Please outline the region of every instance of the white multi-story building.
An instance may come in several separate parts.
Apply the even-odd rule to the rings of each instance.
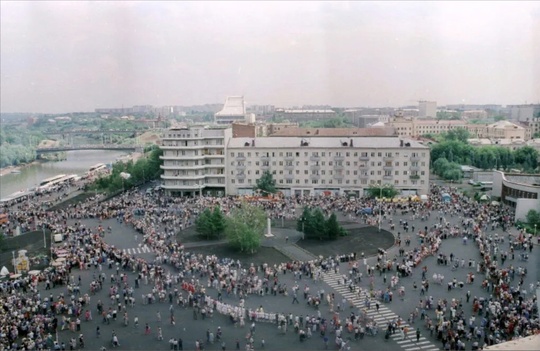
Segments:
[[[252,118],[251,114],[247,115],[243,96],[231,96],[227,98],[222,110],[216,113],[214,117],[217,124],[229,125],[235,122],[241,121],[242,122],[246,121],[246,117]]]
[[[257,181],[265,171],[270,171],[276,181],[276,186],[285,196],[296,195],[342,194],[351,193],[357,196],[363,196],[367,188],[381,184],[391,184],[404,195],[416,194],[421,195],[428,193],[430,156],[429,148],[414,140],[404,140],[397,137],[355,137],[351,138],[329,137],[306,138],[298,137],[268,137],[264,138],[229,138],[226,150],[226,191],[227,195],[251,194]]]
[[[418,108],[418,117],[421,118],[434,118],[436,117],[437,107],[437,103],[434,101],[419,101]]]
[[[164,132],[161,147],[163,151],[161,158],[163,162],[162,168],[164,172],[162,176],[162,186],[169,195],[191,196],[198,194],[224,195],[226,186],[225,175],[225,150],[228,139],[232,136],[231,128],[201,127],[174,127]]]

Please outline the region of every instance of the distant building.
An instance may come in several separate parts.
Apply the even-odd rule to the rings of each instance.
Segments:
[[[292,122],[320,121],[332,119],[338,116],[335,111],[329,109],[319,110],[297,109],[276,109],[275,112],[276,116],[285,120]]]
[[[398,115],[390,120],[386,125],[393,127],[397,135],[405,137],[418,137],[429,134],[438,134],[445,133],[451,130],[461,128],[467,128],[467,123],[462,120],[442,120],[428,119],[406,118]]]
[[[526,128],[517,124],[504,120],[487,125],[477,124],[470,124],[466,126],[469,131],[470,135],[478,138],[498,139],[521,140],[526,140]]]
[[[421,118],[433,118],[437,117],[437,103],[434,101],[419,101],[418,106],[418,117]]]
[[[370,126],[376,123],[381,122],[385,123],[389,121],[390,115],[374,114],[366,114],[361,110],[353,110],[345,110],[343,114],[347,119],[352,124],[359,128],[365,128]]]
[[[235,122],[242,121],[242,122],[246,121],[246,113],[245,104],[243,96],[231,96],[227,97],[226,101],[223,107],[220,111],[215,114],[215,124],[229,125]]]
[[[524,122],[527,121],[532,121],[537,115],[540,111],[540,104],[529,104],[525,105],[508,105],[507,107],[510,111],[510,119],[514,121]]]
[[[289,122],[271,123],[246,123],[236,122],[232,124],[232,136],[236,138],[239,137],[265,137],[279,132],[285,129],[298,127],[298,123]]]
[[[384,127],[362,128],[310,128],[288,127],[269,135],[271,137],[392,137],[396,136],[394,128],[382,126]]]
[[[489,116],[488,115],[487,111],[483,110],[466,110],[468,111],[463,111],[461,114],[462,118],[471,120],[480,119],[485,119]]]

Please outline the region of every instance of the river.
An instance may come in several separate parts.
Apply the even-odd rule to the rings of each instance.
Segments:
[[[109,151],[82,150],[78,151],[70,151],[66,153],[67,159],[62,161],[38,163],[20,168],[21,173],[17,174],[11,173],[0,177],[0,198],[4,198],[18,191],[23,190],[37,186],[38,183],[44,179],[61,174],[75,174],[82,175],[92,166],[98,163],[106,163],[104,164],[114,163],[120,156],[128,154],[123,151]]]

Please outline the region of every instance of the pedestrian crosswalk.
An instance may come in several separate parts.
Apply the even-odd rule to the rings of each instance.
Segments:
[[[402,323],[401,326],[409,328],[407,335],[402,335],[399,331],[389,337],[406,351],[438,351],[439,349],[433,343],[422,336],[417,340],[416,329],[407,323]],[[361,293],[350,291],[349,287],[343,284],[343,275],[331,271],[322,275],[322,280],[349,301],[353,303],[356,308],[364,309],[367,295],[365,290],[362,289]],[[372,318],[384,332],[388,323],[398,319],[398,315],[393,312],[383,304],[380,304],[378,312],[374,306],[375,302],[373,302],[370,309],[367,310],[367,317]]]
[[[149,247],[147,245],[143,245],[135,248],[132,248],[122,249],[123,252],[131,255],[134,254],[150,253],[154,251]]]

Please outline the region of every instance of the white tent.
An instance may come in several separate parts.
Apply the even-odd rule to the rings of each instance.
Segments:
[[[9,271],[8,270],[4,265],[0,271],[0,276],[5,276],[9,275]]]
[[[421,202],[422,201],[428,201],[428,196],[426,195],[420,195]]]

